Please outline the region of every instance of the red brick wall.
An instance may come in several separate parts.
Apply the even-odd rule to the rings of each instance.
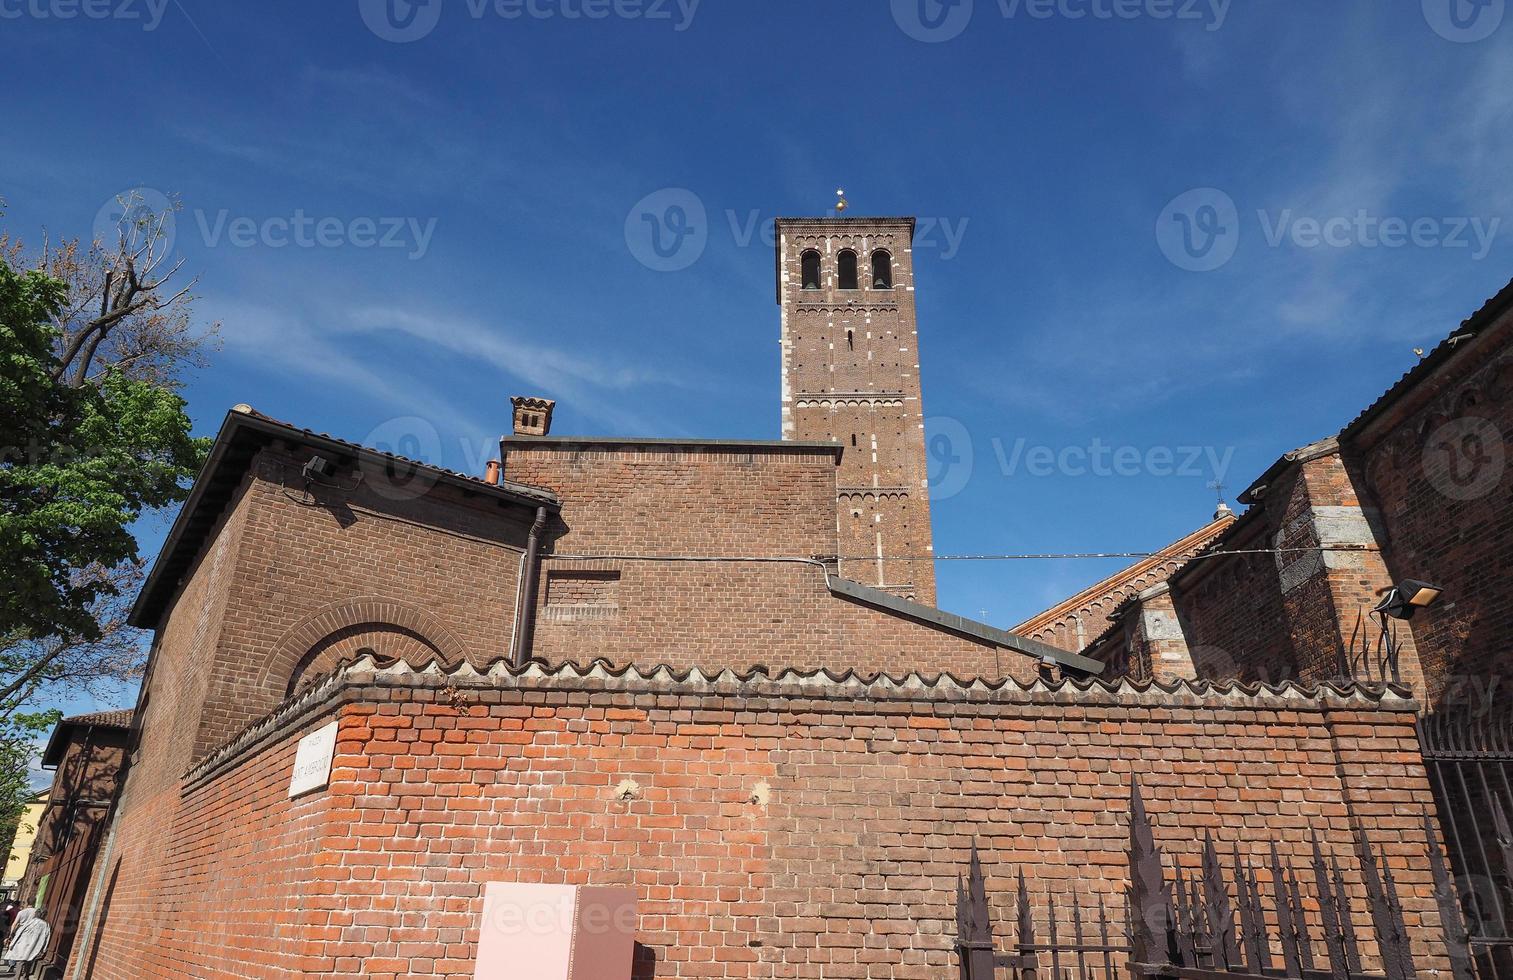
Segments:
[[[1265,553],[1201,559],[1190,575],[1184,575],[1172,583],[1172,601],[1183,628],[1198,676],[1271,681],[1297,677],[1297,658],[1278,581],[1275,558]],[[1222,544],[1224,549],[1239,551],[1271,548],[1271,528],[1262,514],[1247,518],[1249,525]]]
[[[179,780],[196,756],[204,704],[216,666],[213,654],[223,623],[238,551],[251,506],[244,491],[229,504],[210,546],[187,577],[174,609],[157,636],[136,717],[142,732],[116,813],[92,901],[108,908],[108,917],[86,925],[76,955],[97,956],[101,962],[143,962],[163,927],[164,868],[178,804]]]
[[[869,559],[877,554],[879,533],[885,556],[930,555],[932,541],[928,495],[913,257],[908,223],[896,220],[860,218],[836,221],[783,220],[778,227],[778,289],[782,309],[783,435],[787,439],[838,441],[846,448],[837,480],[841,492],[861,488],[890,488],[890,492],[859,497],[832,497],[829,508],[838,518],[844,555]],[[848,578],[932,605],[936,602],[934,569],[931,561],[842,561],[841,572]],[[850,248],[859,258],[859,290],[839,289],[838,255]],[[874,289],[870,257],[881,248],[891,254],[892,288]],[[802,290],[802,255],[811,249],[821,253],[821,289]]]
[[[639,561],[604,558],[586,561],[548,555],[535,637],[535,656],[552,663],[581,658],[585,650],[618,663],[742,670],[754,665],[834,670],[952,672],[960,676],[1034,676],[1036,665],[1030,658],[831,595],[820,566],[786,561]],[[563,500],[562,521],[549,550],[559,556],[689,556],[777,559],[835,554],[834,457],[829,452],[794,448],[691,450],[628,446],[582,450],[526,440],[505,440],[505,471],[508,478],[554,490]],[[575,574],[617,575],[614,606],[590,607],[552,595],[557,576]]]
[[[98,936],[102,956],[129,956],[153,943],[159,934],[169,843],[164,830],[179,821],[178,782],[192,764],[282,701],[299,675],[324,671],[364,648],[417,661],[436,655],[453,662],[465,657],[484,663],[506,654],[512,630],[519,563],[531,511],[501,508],[490,496],[467,498],[450,486],[423,488],[423,496],[400,494],[344,471],[331,480],[340,489],[320,488],[306,498],[298,475],[304,457],[269,448],[254,459],[247,478],[165,619],[157,638],[145,694],[144,731],[115,821],[116,841],[106,875],[112,909]]]
[[[1120,908],[1127,879],[1127,805],[1131,775],[1138,774],[1166,854],[1191,868],[1205,832],[1261,861],[1271,835],[1282,836],[1288,857],[1304,868],[1313,832],[1351,869],[1354,828],[1387,848],[1416,942],[1427,945],[1437,924],[1418,816],[1431,801],[1412,730],[1412,701],[1391,708],[1366,703],[1064,691],[1059,694],[764,683],[726,685],[566,677],[444,682],[356,676],[332,689],[342,725],[331,791],[292,806],[280,798],[295,736],[325,716],[318,702],[300,728],[242,748],[233,770],[192,791],[177,827],[171,882],[213,884],[163,893],[164,953],[120,953],[98,977],[275,977],[298,962],[307,975],[337,978],[471,978],[483,886],[490,880],[630,885],[640,897],[638,978],[769,976],[898,980],[951,975],[954,889],[972,841],[982,846],[998,920],[1007,922],[1015,869],[1067,901]],[[279,942],[281,924],[303,922],[300,941]],[[230,923],[211,943],[197,936],[220,918]],[[1420,970],[1444,966],[1421,949]],[[1370,928],[1358,895],[1359,929]]]
[[[1349,449],[1361,459],[1365,485],[1380,508],[1389,546],[1387,563],[1396,579],[1422,579],[1445,588],[1441,603],[1418,614],[1410,625],[1433,699],[1484,710],[1491,705],[1492,693],[1505,687],[1513,662],[1513,471],[1513,324],[1506,318],[1472,343],[1461,344],[1453,359],[1394,408],[1355,437]]]

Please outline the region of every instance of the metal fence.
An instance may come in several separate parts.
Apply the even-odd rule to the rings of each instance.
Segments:
[[[989,912],[985,875],[974,844],[966,879],[958,884],[957,939],[961,980],[1110,980],[1115,977],[1176,978],[1263,977],[1302,980],[1407,980],[1417,975],[1396,882],[1381,854],[1359,837],[1356,851],[1371,929],[1361,929],[1351,908],[1343,869],[1314,839],[1312,865],[1301,875],[1285,863],[1273,842],[1267,875],[1235,851],[1226,869],[1210,836],[1205,840],[1201,868],[1185,871],[1176,865],[1168,876],[1137,785],[1132,788],[1129,855],[1131,884],[1120,908],[1111,911],[1105,901],[1088,910],[1075,903],[1058,909],[1048,892],[1038,912],[1022,870],[1018,874],[1013,935],[1000,953]],[[1437,850],[1431,850],[1431,865],[1455,978],[1472,976],[1451,878]],[[1380,970],[1366,971],[1362,940],[1368,936],[1375,942],[1366,951]],[[1434,840],[1432,817],[1424,815],[1425,827]]]
[[[1509,817],[1513,812],[1513,720],[1506,714],[1495,719],[1462,711],[1423,717],[1419,723],[1420,744],[1436,802],[1468,934],[1467,941],[1475,974],[1484,980],[1513,980],[1513,887],[1513,834]]]

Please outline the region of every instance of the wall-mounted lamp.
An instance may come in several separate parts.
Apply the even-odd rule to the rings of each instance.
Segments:
[[[335,475],[336,469],[335,465],[329,459],[315,454],[303,466],[301,475],[307,483],[328,480]]]
[[[1418,609],[1428,607],[1437,601],[1444,589],[1418,580],[1405,580],[1386,590],[1381,600],[1373,611],[1395,619],[1404,620],[1410,619]]]

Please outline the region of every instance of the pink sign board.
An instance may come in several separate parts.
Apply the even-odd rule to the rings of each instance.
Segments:
[[[630,888],[502,883],[487,884],[474,980],[630,980],[636,922],[636,895]]]

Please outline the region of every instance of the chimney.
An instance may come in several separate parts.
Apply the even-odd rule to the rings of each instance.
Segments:
[[[555,402],[549,399],[520,396],[515,396],[510,399],[513,412],[513,434],[517,436],[530,436],[543,437],[549,434]]]
[[[499,485],[501,480],[501,462],[498,460],[491,460],[486,463],[485,482],[491,485]]]

